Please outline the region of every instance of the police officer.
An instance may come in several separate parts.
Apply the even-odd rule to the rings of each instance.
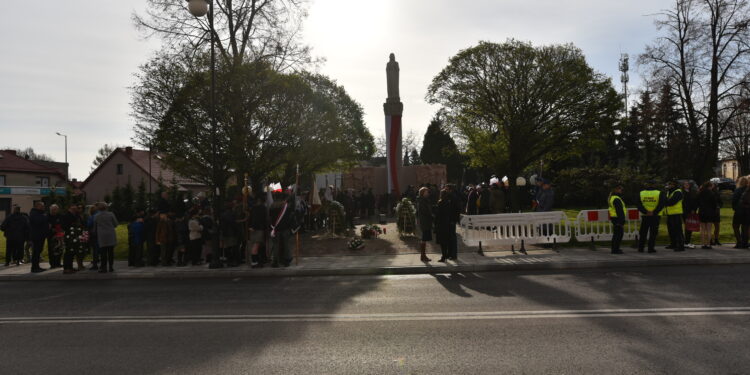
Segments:
[[[623,254],[622,250],[619,248],[624,234],[625,214],[625,204],[621,196],[623,192],[623,188],[621,184],[615,184],[610,194],[608,201],[610,219],[613,227],[613,236],[611,246],[611,254]]]
[[[667,217],[668,232],[670,239],[670,247],[674,249],[675,252],[685,251],[683,232],[683,193],[677,181],[673,179],[668,182],[666,197],[665,210]]]
[[[641,225],[639,235],[638,251],[642,253],[648,236],[648,252],[652,253],[656,252],[655,247],[656,238],[658,234],[658,229],[660,221],[660,213],[663,208],[666,201],[666,197],[665,193],[657,189],[655,181],[651,180],[646,183],[646,188],[640,192],[640,198],[638,204],[638,208],[642,215]]]

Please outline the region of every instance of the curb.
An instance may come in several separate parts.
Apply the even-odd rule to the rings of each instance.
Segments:
[[[101,274],[94,272],[85,272],[67,275],[61,273],[0,275],[0,281],[43,281],[74,280],[126,280],[159,279],[213,279],[296,277],[386,275],[429,274],[479,272],[554,270],[591,269],[635,267],[653,267],[695,265],[717,265],[750,264],[750,256],[725,258],[705,258],[695,257],[683,258],[570,261],[541,262],[527,263],[501,263],[388,267],[365,267],[334,269],[319,268],[315,269],[286,268],[274,269],[239,269],[235,268],[218,270],[198,269],[194,271],[169,271],[126,273],[111,273]]]

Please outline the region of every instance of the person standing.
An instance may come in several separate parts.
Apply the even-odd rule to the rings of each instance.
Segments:
[[[675,252],[680,252],[685,251],[683,233],[683,194],[676,180],[670,180],[668,183],[667,199],[665,204],[666,208],[668,231],[670,239],[670,244]]]
[[[20,206],[15,205],[11,214],[4,220],[0,228],[4,233],[6,240],[6,249],[5,266],[9,266],[11,262],[15,262],[19,266],[22,262],[24,246],[29,237],[29,224],[26,218],[21,213]]]
[[[114,260],[114,248],[117,242],[116,235],[116,229],[119,224],[114,214],[108,210],[106,203],[100,202],[96,204],[98,213],[94,221],[94,230],[100,251],[100,264],[99,273],[114,272],[113,266]]]
[[[188,246],[189,260],[192,265],[200,265],[201,263],[202,235],[203,227],[200,223],[200,218],[199,211],[194,208],[190,213],[190,217],[188,224],[189,233],[188,238],[189,242]]]
[[[714,221],[712,222],[713,230],[713,235],[712,244],[714,245],[721,246],[722,244],[719,240],[720,232],[721,210],[723,203],[719,189],[717,184],[713,184],[712,193],[714,194],[714,198],[716,202],[716,213],[714,216]]]
[[[623,253],[620,247],[624,234],[625,214],[625,204],[622,198],[623,188],[621,184],[616,184],[611,191],[608,201],[610,219],[613,227],[613,236],[611,246],[611,253],[614,254],[624,254]]]
[[[505,194],[503,190],[499,187],[499,182],[493,183],[490,189],[491,195],[491,213],[495,214],[504,213],[506,204]]]
[[[492,214],[492,195],[489,188],[486,184],[482,184],[479,201],[478,214],[482,215]]]
[[[162,266],[171,266],[173,263],[172,254],[173,256],[173,249],[174,227],[172,221],[166,213],[159,213],[159,218],[156,227],[156,232],[155,236],[156,240],[156,244],[160,250],[160,258]]]
[[[144,237],[144,220],[143,215],[145,214],[141,211],[137,215],[135,220],[129,224],[128,228],[129,234],[129,243],[128,266],[133,267],[141,267],[144,265],[143,254],[145,238]]]
[[[436,218],[436,231],[437,241],[441,247],[441,257],[439,262],[444,262],[447,260],[457,260],[457,248],[456,225],[459,219],[459,215],[460,209],[451,192],[447,189],[443,189],[440,194]]]
[[[702,249],[712,249],[712,225],[716,220],[715,216],[718,214],[716,197],[712,190],[714,185],[709,181],[706,181],[700,188],[697,199],[698,201],[698,210],[700,222],[701,235]]]
[[[290,245],[292,222],[292,209],[291,209],[285,193],[277,193],[275,197],[274,201],[269,209],[270,225],[270,234],[272,245],[272,263],[271,267],[277,268],[280,264],[287,268],[290,265],[292,257]]]
[[[466,209],[463,211],[468,215],[477,215],[477,202],[479,194],[480,193],[476,190],[480,187],[477,184],[477,187],[469,186],[468,191],[467,202]]]
[[[86,243],[82,241],[85,229],[85,225],[82,221],[78,211],[78,206],[71,205],[61,219],[61,226],[64,237],[63,274],[71,274],[84,269],[83,264],[79,262],[77,270],[73,268],[73,261],[77,254],[85,251]]]
[[[426,243],[432,241],[432,235],[434,218],[434,214],[429,196],[430,192],[428,187],[422,187],[419,191],[419,197],[417,203],[417,215],[419,226],[421,232],[420,253],[420,260],[423,262],[429,262],[432,260],[426,256]]]
[[[48,219],[50,227],[50,231],[48,235],[48,254],[50,266],[51,269],[62,267],[62,257],[64,250],[64,242],[63,240],[64,236],[61,223],[62,216],[59,211],[59,206],[56,204],[51,204]]]
[[[159,262],[160,250],[157,244],[156,235],[159,219],[159,215],[157,210],[151,209],[144,221],[144,230],[145,242],[147,249],[146,261],[148,266],[157,266]]]
[[[553,206],[555,197],[551,182],[546,179],[541,179],[542,183],[541,190],[537,193],[536,198],[537,203],[535,209],[536,212],[547,212],[552,211]]]
[[[41,201],[36,201],[29,215],[30,231],[30,236],[33,248],[32,249],[31,264],[32,262],[31,272],[36,273],[45,271],[46,269],[40,267],[40,259],[44,246],[45,241],[49,234],[50,229],[48,217],[45,212],[44,207],[44,203]]]
[[[94,228],[94,222],[96,217],[98,213],[97,206],[95,205],[91,207],[90,206],[89,215],[86,221],[86,227],[90,234],[90,245],[92,252],[92,260],[91,267],[88,269],[91,271],[96,271],[99,269],[100,257],[100,251]]]
[[[250,266],[253,268],[259,268],[263,266],[262,258],[264,257],[265,251],[261,254],[259,251],[266,241],[267,229],[269,226],[268,210],[265,203],[265,199],[260,195],[255,198],[255,203],[251,209],[248,246],[251,252],[250,259]]]
[[[237,248],[239,244],[239,238],[240,234],[238,228],[238,219],[234,209],[234,202],[230,200],[227,204],[225,209],[220,218],[219,224],[220,228],[220,248],[223,249],[229,268],[238,266]],[[223,266],[219,257],[217,264],[211,263],[215,267],[219,267]],[[289,207],[289,213],[293,214],[294,207]]]
[[[686,221],[689,216],[696,213],[697,207],[697,190],[693,188],[693,184],[689,181],[685,181],[683,184],[683,220]],[[684,243],[687,248],[693,249],[695,246],[691,244],[692,236],[692,231],[688,230],[688,226],[685,224],[684,239]]]
[[[732,195],[732,207],[734,212],[732,222],[733,231],[736,242],[735,248],[747,248],[748,244],[748,216],[747,209],[742,204],[742,196],[746,193],[748,186],[748,177],[741,177],[738,182],[738,186],[734,191]]]
[[[663,208],[666,201],[666,195],[661,191],[657,190],[655,181],[651,180],[646,183],[646,188],[640,192],[640,198],[638,204],[638,208],[642,215],[641,225],[639,233],[638,252],[643,252],[648,238],[648,253],[656,253],[655,245],[660,223],[660,213]]]

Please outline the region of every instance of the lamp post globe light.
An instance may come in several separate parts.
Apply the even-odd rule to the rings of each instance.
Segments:
[[[219,254],[220,219],[222,206],[220,192],[220,188],[218,185],[219,178],[218,153],[217,127],[215,111],[215,84],[216,78],[215,55],[215,37],[213,4],[212,0],[186,0],[188,4],[188,11],[195,17],[199,17],[208,16],[210,39],[210,71],[211,75],[210,82],[210,98],[209,115],[211,123],[212,155],[212,175],[213,184],[212,189],[214,193],[213,208],[215,220],[214,224],[218,230],[213,237],[213,246],[214,254],[209,268],[218,268],[223,267]]]
[[[196,17],[202,17],[206,15],[209,11],[209,7],[208,0],[187,0],[188,4],[188,9],[191,14]]]

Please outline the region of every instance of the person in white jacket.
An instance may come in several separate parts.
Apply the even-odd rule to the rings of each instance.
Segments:
[[[202,261],[201,257],[202,243],[202,237],[203,227],[200,223],[200,218],[198,210],[193,209],[190,213],[190,218],[188,223],[189,235],[189,239],[188,250],[189,258],[193,265],[200,265]]]

